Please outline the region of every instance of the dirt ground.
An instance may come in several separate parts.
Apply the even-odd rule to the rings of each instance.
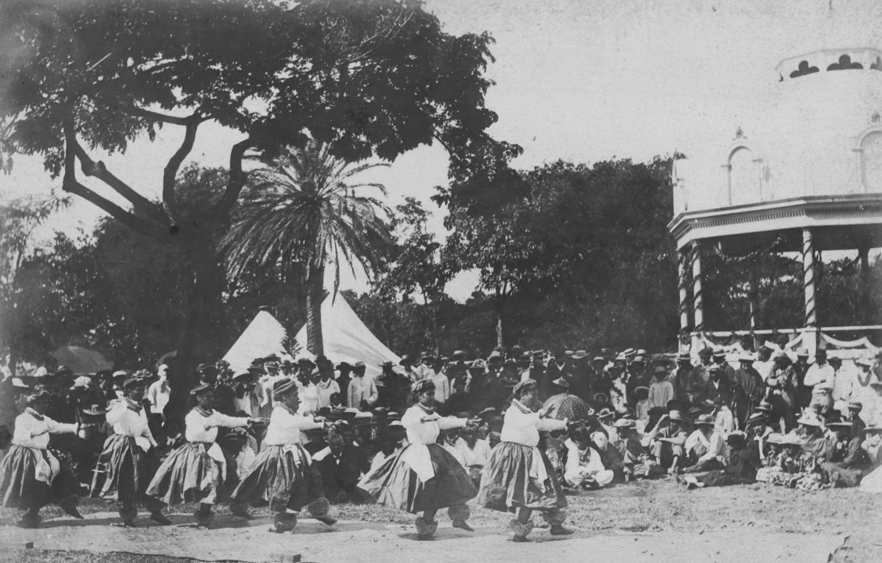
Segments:
[[[430,553],[433,561],[583,561],[587,560],[719,562],[778,561],[857,563],[882,561],[882,495],[871,495],[854,488],[808,493],[761,485],[687,491],[672,481],[664,480],[625,485],[570,497],[569,524],[578,533],[563,539],[549,537],[546,530],[536,529],[532,544],[513,544],[505,527],[511,516],[473,507],[470,523],[477,529],[473,534],[451,528],[445,514],[439,512],[439,534],[434,542],[417,542],[413,527],[413,516],[377,506],[337,506],[340,523],[331,529],[311,519],[303,519],[292,534],[269,534],[270,518],[265,509],[255,513],[258,518],[247,522],[231,516],[223,506],[209,531],[192,528],[192,506],[172,510],[173,527],[159,527],[143,517],[137,529],[122,529],[109,526],[118,519],[111,504],[88,500],[82,508],[87,520],[75,521],[52,508],[46,508],[46,521],[38,530],[23,530],[13,526],[17,514],[6,509],[0,513],[0,560],[30,562],[40,561],[82,563],[169,563],[173,560],[283,561],[285,555],[300,555],[304,562],[416,561]],[[33,542],[34,549],[24,549],[25,542]]]

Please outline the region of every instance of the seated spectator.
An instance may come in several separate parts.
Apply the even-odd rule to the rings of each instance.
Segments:
[[[667,470],[671,474],[675,474],[679,468],[688,465],[684,453],[684,445],[688,435],[687,431],[692,423],[677,410],[673,410],[661,417],[655,427],[648,434],[651,453],[656,463]]]
[[[349,502],[358,503],[363,502],[363,497],[358,491],[356,487],[362,474],[370,470],[370,463],[360,448],[344,441],[344,437],[336,433],[331,433],[328,438],[328,447],[317,453],[313,458],[321,475],[326,498],[332,503],[342,503]]]
[[[617,440],[614,444],[622,458],[624,466],[622,470],[624,481],[629,481],[633,478],[644,478],[664,471],[644,450],[636,431],[637,424],[635,420],[628,418],[621,418],[615,422],[617,433]]]
[[[614,480],[620,482],[625,481],[625,466],[623,457],[608,437],[601,432],[595,432],[590,436],[598,452],[600,453],[601,461],[605,469],[613,472]],[[616,439],[618,439],[618,433],[616,432]]]
[[[455,443],[455,447],[462,452],[464,459],[464,465],[467,469],[472,480],[476,487],[480,487],[481,473],[483,468],[489,461],[490,456],[492,452],[489,442],[480,438],[476,429],[462,429],[461,436]]]
[[[862,476],[873,466],[866,453],[861,447],[861,438],[853,435],[853,424],[849,422],[834,422],[827,425],[835,439],[828,455],[828,461],[823,465],[832,486],[837,487],[854,487],[859,485]]]
[[[876,468],[882,465],[882,451],[879,450],[882,445],[882,425],[870,425],[865,428],[865,433],[866,437],[861,446],[867,454],[872,467]]]
[[[712,470],[705,473],[690,473],[683,478],[689,489],[704,487],[722,486],[753,483],[755,481],[758,467],[758,457],[752,448],[747,447],[746,435],[742,432],[734,431],[726,438],[727,448],[726,462],[724,468]]]
[[[700,415],[694,424],[696,428],[686,441],[684,445],[684,452],[689,462],[689,466],[683,471],[691,473],[725,468],[727,449],[725,439],[721,433],[715,429],[713,416],[707,415]]]
[[[613,480],[614,476],[613,472],[605,469],[602,462],[600,454],[593,443],[591,437],[585,428],[582,427],[572,431],[572,437],[563,442],[566,449],[566,459],[563,477],[566,484],[573,487],[592,490],[602,488]]]

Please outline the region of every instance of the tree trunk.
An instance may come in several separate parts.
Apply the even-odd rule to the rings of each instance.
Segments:
[[[324,295],[324,266],[323,266],[312,271],[310,276],[306,279],[306,295],[307,339],[306,348],[313,354],[317,356],[324,354],[323,343],[321,315],[321,307]]]
[[[503,321],[501,313],[501,309],[497,309],[496,337],[497,339],[497,348],[501,350],[504,349],[503,326]]]

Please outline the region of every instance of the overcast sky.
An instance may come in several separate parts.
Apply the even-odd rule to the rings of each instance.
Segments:
[[[832,0],[723,1],[703,0],[429,0],[426,7],[440,18],[449,34],[489,31],[497,41],[492,50],[496,60],[487,73],[496,83],[487,96],[487,105],[499,114],[499,122],[490,130],[495,137],[524,146],[524,155],[514,163],[519,168],[528,168],[559,159],[590,163],[616,157],[641,161],[718,141],[733,136],[741,117],[766,100],[776,85],[775,65],[784,58],[823,48],[867,46],[878,47],[882,2],[867,0],[844,2]],[[441,147],[426,147],[407,154],[375,176],[389,188],[391,206],[411,195],[434,210],[433,229],[443,238],[442,213],[429,200],[434,186],[447,183],[447,159]],[[159,197],[162,168],[182,137],[182,131],[166,126],[153,144],[146,141],[134,144],[125,156],[103,157],[109,169],[148,196]],[[61,182],[48,179],[37,160],[18,157],[13,176],[0,176],[0,193],[5,197],[49,190]],[[239,137],[219,128],[205,127],[200,133],[190,161],[207,166],[226,166],[230,147]],[[100,214],[86,202],[79,202],[53,220],[51,227],[73,233],[79,228],[90,230]],[[456,298],[465,299],[474,287],[475,275],[465,273],[447,289]],[[364,291],[365,281],[346,276],[342,287]]]

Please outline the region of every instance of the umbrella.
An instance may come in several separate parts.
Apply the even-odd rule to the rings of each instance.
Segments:
[[[589,417],[591,410],[587,404],[580,398],[566,393],[562,393],[550,397],[543,403],[543,408],[548,409],[549,416],[561,420],[566,419],[571,421],[576,420],[585,420]]]

